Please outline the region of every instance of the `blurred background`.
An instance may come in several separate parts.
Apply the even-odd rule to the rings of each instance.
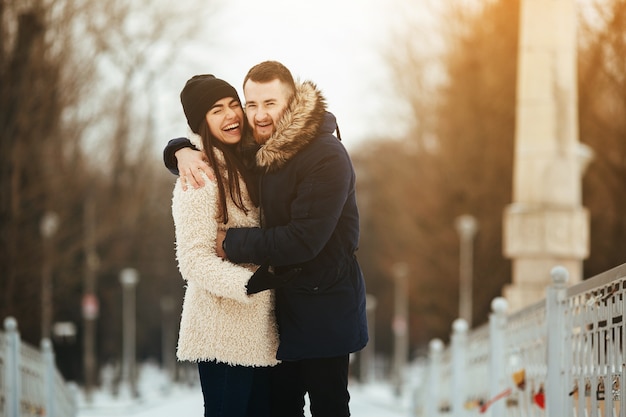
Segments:
[[[473,241],[472,327],[486,322],[492,301],[511,280],[511,262],[502,255],[503,214],[512,197],[519,0],[364,0],[272,1],[114,0],[0,0],[0,89],[0,318],[16,317],[23,340],[36,346],[44,335],[52,339],[59,369],[66,379],[97,386],[101,368],[118,369],[123,357],[124,304],[136,303],[136,361],[157,361],[176,372],[174,353],[184,287],[175,262],[171,196],[175,178],[162,166],[161,151],[168,140],[188,132],[178,96],[185,81],[196,73],[213,73],[241,89],[242,78],[251,66],[265,59],[281,60],[298,78],[314,80],[327,96],[329,109],[337,115],[343,138],[357,170],[361,225],[359,257],[371,302],[372,345],[381,375],[389,372],[393,351],[394,283],[405,276],[410,359],[423,354],[432,338],[448,339],[452,322],[459,316],[460,236],[455,224],[460,215],[470,214],[478,225]],[[590,212],[590,255],[583,264],[586,278],[626,262],[626,0],[579,1],[579,138],[595,155],[583,179],[583,204]]]

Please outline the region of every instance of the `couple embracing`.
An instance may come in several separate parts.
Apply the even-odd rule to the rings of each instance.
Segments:
[[[181,92],[181,103],[191,131],[190,138],[171,139],[164,151],[165,165],[179,176],[174,189],[172,209],[176,232],[176,253],[180,272],[186,283],[177,354],[179,359],[198,362],[206,416],[248,417],[304,417],[305,394],[308,394],[312,416],[349,417],[348,367],[350,354],[363,348],[368,341],[365,302],[365,283],[355,255],[359,237],[359,221],[355,191],[355,174],[349,155],[335,133],[339,136],[335,117],[327,111],[324,96],[312,82],[295,82],[290,71],[278,61],[265,61],[251,68],[244,80],[245,112],[236,90],[228,83],[211,75],[192,76]]]

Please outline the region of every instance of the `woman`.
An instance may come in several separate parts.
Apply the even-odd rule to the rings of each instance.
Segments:
[[[255,178],[243,163],[242,136],[246,128],[243,110],[236,90],[229,84],[211,75],[196,75],[187,82],[181,93],[181,101],[189,126],[193,132],[191,139],[195,146],[203,151],[215,174],[215,181],[205,179],[205,187],[183,191],[183,177],[177,180],[173,194],[172,211],[176,233],[176,254],[180,271],[187,284],[181,320],[177,354],[179,360],[197,362],[204,399],[205,416],[269,416],[269,367],[277,364],[276,356],[278,337],[273,309],[274,295],[271,290],[254,294],[247,287],[251,276],[267,278],[270,274],[266,269],[253,266],[236,265],[222,260],[216,255],[215,244],[217,231],[233,227],[257,227],[259,223],[257,188]]]

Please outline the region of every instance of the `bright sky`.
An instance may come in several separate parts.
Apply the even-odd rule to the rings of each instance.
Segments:
[[[164,144],[169,138],[186,135],[187,128],[179,100],[179,92],[188,78],[198,73],[211,73],[232,83],[237,88],[243,100],[242,80],[250,67],[264,60],[277,60],[289,67],[296,78],[314,81],[326,96],[329,108],[337,117],[344,144],[350,149],[364,143],[364,139],[380,136],[391,138],[401,137],[406,130],[404,103],[394,95],[389,66],[384,55],[397,46],[393,37],[408,21],[422,30],[423,36],[411,40],[426,51],[433,42],[428,37],[438,34],[433,8],[451,4],[433,0],[215,0],[207,3],[213,8],[208,15],[205,27],[198,27],[198,40],[180,41],[180,49],[193,58],[189,61],[181,60],[174,63],[173,77],[160,96],[161,128],[159,142]],[[597,0],[575,0],[583,7]],[[480,0],[446,0],[461,3]]]
[[[268,59],[277,60],[286,65],[297,79],[314,81],[325,94],[330,112],[336,114],[344,143],[350,149],[366,138],[389,132],[393,135],[400,135],[404,129],[392,104],[397,105],[390,80],[389,69],[382,54],[390,46],[393,22],[397,21],[399,10],[392,5],[401,0],[327,0],[305,1],[283,0],[240,0],[219,2],[218,10],[210,14],[206,30],[208,34],[206,41],[195,55],[193,64],[176,73],[174,84],[165,99],[173,102],[176,122],[166,125],[166,137],[183,136],[187,130],[178,99],[178,93],[188,78],[197,73],[211,73],[232,83],[243,97],[241,83],[249,68],[255,64]],[[417,8],[430,0],[413,0],[411,7]]]

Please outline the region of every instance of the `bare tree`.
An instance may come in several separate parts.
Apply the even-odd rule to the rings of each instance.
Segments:
[[[486,320],[492,298],[500,294],[502,285],[510,279],[510,265],[501,252],[502,212],[511,199],[517,36],[517,1],[486,2],[475,8],[459,8],[452,5],[444,11],[445,32],[438,34],[442,46],[424,53],[424,34],[418,24],[415,31],[403,34],[405,46],[392,61],[400,89],[410,109],[414,127],[405,138],[378,145],[374,150],[358,155],[360,162],[360,196],[366,198],[361,247],[367,266],[368,289],[378,291],[388,318],[391,310],[390,284],[380,284],[390,280],[389,263],[395,260],[406,260],[410,268],[411,343],[414,348],[424,347],[433,337],[448,338],[452,321],[459,316],[459,237],[455,229],[455,217],[467,213],[478,218],[479,230],[475,244],[474,313],[475,325]],[[381,319],[379,331],[384,332],[385,321]]]
[[[625,262],[624,247],[626,240],[626,217],[624,213],[626,182],[626,64],[624,58],[626,51],[626,40],[623,35],[626,30],[626,2],[619,0],[596,3],[591,16],[581,16],[581,50],[579,54],[579,94],[580,134],[581,140],[593,149],[594,157],[583,182],[583,200],[591,215],[590,257],[584,264],[585,276],[589,277]]]
[[[385,334],[392,309],[389,264],[397,259],[407,259],[411,272],[411,343],[416,348],[423,347],[433,337],[448,338],[451,321],[457,317],[459,239],[454,229],[454,218],[467,212],[478,218],[479,228],[474,249],[474,325],[486,321],[492,298],[498,296],[510,277],[510,262],[502,256],[502,212],[511,199],[511,181],[513,157],[518,16],[519,1],[472,2],[474,8],[460,7],[450,4],[443,19],[445,31],[438,33],[442,48],[424,52],[424,40],[428,38],[419,25],[411,25],[416,30],[403,33],[404,46],[391,61],[400,85],[398,90],[411,110],[414,127],[402,141],[391,140],[362,149],[355,157],[358,166],[362,215],[361,255],[369,290],[379,297],[379,332]],[[623,213],[626,178],[626,100],[625,53],[626,3],[620,0],[599,2],[592,17],[581,14],[579,79],[580,139],[594,149],[595,157],[584,179],[584,204],[591,213],[591,256],[585,263],[585,276],[591,276],[624,262],[623,242],[626,238],[626,218]],[[442,70],[432,83],[433,68]]]
[[[140,327],[142,344],[137,346],[147,356],[157,356],[161,345],[154,340],[160,330],[158,298],[165,294],[180,296],[182,283],[178,278],[173,250],[173,227],[169,208],[174,178],[162,168],[162,163],[151,149],[156,133],[154,92],[169,74],[179,56],[179,42],[193,42],[192,34],[201,34],[198,28],[210,20],[211,7],[188,4],[191,9],[183,9],[183,3],[164,0],[157,2],[42,0],[23,2],[0,0],[0,197],[0,268],[0,316],[16,315],[25,340],[39,344],[42,266],[48,258],[53,282],[53,320],[67,320],[80,323],[82,295],[87,285],[98,291],[101,315],[110,318],[99,323],[99,333],[105,335],[99,355],[102,359],[115,357],[121,345],[118,338],[119,271],[126,266],[136,267],[149,284],[139,287],[139,297],[148,301],[140,304],[145,325]],[[57,213],[59,227],[44,250],[40,221],[46,212]],[[85,277],[94,270],[88,283]]]

